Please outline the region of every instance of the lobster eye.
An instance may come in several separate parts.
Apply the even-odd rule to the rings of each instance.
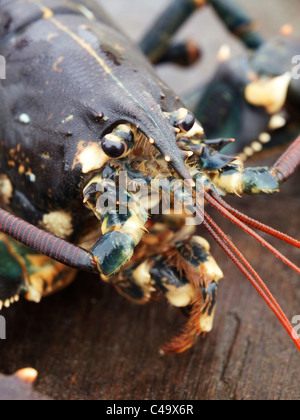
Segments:
[[[125,124],[121,124],[114,129],[111,133],[106,135],[103,139],[101,145],[104,152],[109,158],[115,159],[122,158],[130,152],[134,146],[134,133],[129,125]]]
[[[113,140],[108,138],[109,137],[104,137],[103,141],[102,142],[102,149],[107,156],[111,158],[119,158],[123,156],[126,152],[127,148],[125,143],[123,142]]]
[[[195,123],[195,117],[192,113],[188,111],[186,117],[178,123],[179,128],[183,131],[185,132],[189,132],[193,127]]]
[[[195,116],[188,110],[184,108],[182,108],[170,113],[165,113],[169,119],[172,126],[173,125],[176,129],[180,129],[180,131],[185,133],[190,131],[193,128],[196,121]]]

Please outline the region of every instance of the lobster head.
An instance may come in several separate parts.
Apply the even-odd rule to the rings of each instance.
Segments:
[[[149,159],[149,153],[153,156],[160,154],[180,179],[184,179],[192,185],[193,181],[185,162],[193,154],[193,150],[183,150],[178,144],[178,140],[189,133],[189,137],[198,138],[203,137],[203,129],[192,114],[185,107],[176,94],[169,89],[159,78],[148,61],[140,51],[125,37],[110,28],[105,30],[105,35],[98,29],[93,29],[94,41],[94,49],[83,44],[86,54],[90,55],[91,65],[95,70],[90,73],[89,86],[94,86],[93,90],[84,89],[79,93],[81,106],[80,118],[83,120],[81,126],[88,126],[90,131],[89,136],[90,141],[84,141],[78,145],[73,163],[73,167],[80,165],[84,174],[99,171],[112,160],[127,158],[131,153],[136,154],[138,145],[138,154],[145,153],[145,158]],[[78,136],[87,140],[87,133],[81,132]],[[91,34],[87,35],[82,32],[80,36],[88,38]],[[141,148],[141,138],[144,142]]]

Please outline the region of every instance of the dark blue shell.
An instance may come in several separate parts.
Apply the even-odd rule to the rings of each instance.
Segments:
[[[22,1],[0,0],[0,52],[7,60],[7,79],[0,82],[0,172],[7,174],[16,189],[25,194],[27,199],[42,211],[47,212],[53,208],[73,209],[82,205],[82,186],[84,175],[80,165],[73,166],[79,142],[89,143],[93,142],[100,146],[101,138],[119,123],[127,122],[139,127],[148,138],[154,138],[156,146],[164,156],[171,156],[171,163],[181,177],[190,178],[181,152],[177,145],[175,132],[163,112],[175,110],[183,106],[176,96],[163,84],[141,52],[103,16],[98,15],[96,20],[90,20],[79,11],[75,2],[67,1]],[[17,207],[14,212],[25,219],[25,214],[18,214]]]

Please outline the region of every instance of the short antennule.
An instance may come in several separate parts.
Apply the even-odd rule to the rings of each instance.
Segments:
[[[194,186],[194,182],[190,173],[189,172],[185,162],[188,156],[181,150],[177,143],[176,134],[174,128],[166,114],[155,105],[151,108],[151,112],[145,114],[139,115],[138,126],[141,132],[148,138],[150,143],[162,154],[167,163],[171,165],[177,174],[182,180],[186,180],[189,185]]]
[[[181,154],[180,159],[173,160],[172,157],[166,156],[165,159],[170,162],[171,165],[179,176],[180,176],[180,178],[186,181],[188,185],[193,186],[195,185],[191,175],[188,170],[185,163],[184,157]]]
[[[154,145],[160,152],[164,157],[167,163],[169,163],[182,180],[184,180],[191,186],[195,185],[191,175],[189,172],[185,162],[186,159],[191,156],[189,153],[185,153],[180,149],[176,143],[176,138],[173,146],[167,141],[169,140],[161,141],[155,139]]]

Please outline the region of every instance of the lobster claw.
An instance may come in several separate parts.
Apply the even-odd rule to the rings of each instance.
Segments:
[[[236,157],[228,156],[215,151],[210,148],[206,146],[203,149],[199,159],[202,166],[206,171],[213,171],[221,169],[227,165],[233,162],[239,158]]]

